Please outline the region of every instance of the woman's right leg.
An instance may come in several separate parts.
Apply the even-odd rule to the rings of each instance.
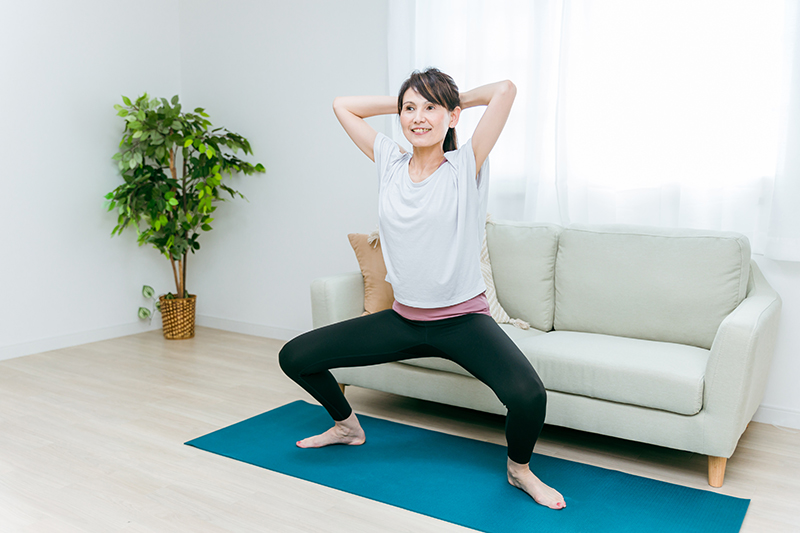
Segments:
[[[370,365],[414,357],[404,352],[424,343],[424,329],[410,323],[390,309],[373,314],[344,321],[307,332],[289,341],[280,351],[279,362],[284,372],[317,400],[337,423],[343,421],[352,415],[352,410],[329,369],[334,368]]]

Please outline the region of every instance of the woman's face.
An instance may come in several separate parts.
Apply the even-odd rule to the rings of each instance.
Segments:
[[[405,136],[414,147],[428,147],[442,144],[449,128],[454,127],[458,121],[460,107],[452,111],[448,111],[445,107],[435,103],[429,102],[414,89],[408,89],[403,96],[403,103],[400,114],[401,127]]]

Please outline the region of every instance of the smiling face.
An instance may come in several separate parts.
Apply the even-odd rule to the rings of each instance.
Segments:
[[[457,124],[460,108],[450,111],[446,107],[428,101],[414,89],[408,89],[402,99],[402,106],[400,112],[400,119],[401,127],[405,136],[414,147],[432,147],[437,145],[441,146],[449,129]]]

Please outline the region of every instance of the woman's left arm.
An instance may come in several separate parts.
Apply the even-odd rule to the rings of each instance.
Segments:
[[[460,94],[461,109],[482,105],[486,105],[487,107],[472,136],[472,146],[476,161],[476,170],[480,169],[499,137],[507,121],[516,93],[516,87],[510,80],[506,80],[482,86]]]

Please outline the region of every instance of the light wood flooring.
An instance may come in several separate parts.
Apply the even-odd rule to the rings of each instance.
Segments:
[[[0,531],[5,532],[398,532],[462,532],[468,529],[184,446],[183,442],[297,399],[310,399],[281,373],[275,357],[284,342],[199,327],[196,338],[186,341],[167,341],[156,331],[0,362]],[[800,530],[800,432],[751,422],[728,466],[722,493],[753,499],[741,531],[756,533]],[[559,428],[546,426],[535,452],[707,490],[707,461],[703,456]],[[502,417],[351,387],[346,392],[357,412],[496,443],[504,444]]]

